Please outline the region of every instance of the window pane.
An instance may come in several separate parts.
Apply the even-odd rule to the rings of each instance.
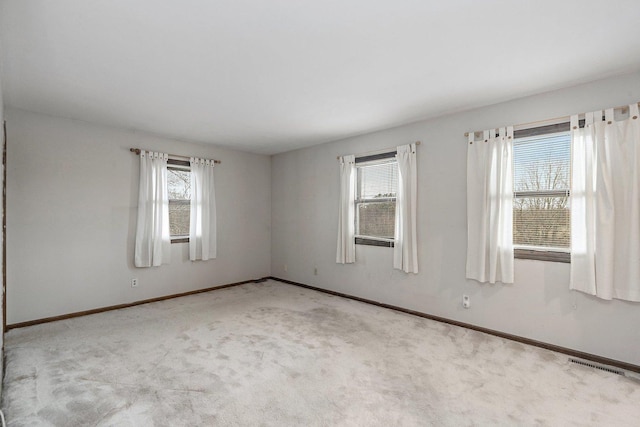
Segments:
[[[190,218],[190,200],[170,200],[169,203],[170,231],[170,236],[189,236]]]
[[[514,197],[513,222],[513,240],[515,245],[548,248],[570,248],[570,209],[568,196],[551,196],[547,194],[534,195],[536,192],[569,191],[570,187],[570,132],[558,132],[549,134],[519,138],[514,141],[513,152],[514,193],[527,193]]]
[[[357,207],[358,229],[356,234],[364,236],[387,238],[393,239],[395,227],[395,201],[386,201],[384,202],[358,203]]]
[[[570,248],[570,220],[569,197],[524,197],[514,199],[513,220],[513,237],[515,245],[564,248]]]
[[[397,162],[394,159],[392,162],[380,163],[372,165],[358,166],[359,183],[358,194],[360,199],[367,199],[385,197],[395,197],[398,184]]]
[[[570,181],[570,138],[569,131],[551,134],[515,139],[513,147],[514,169],[514,191],[533,191],[568,190]]]
[[[168,191],[169,199],[190,200],[191,195],[190,190],[191,185],[190,176],[190,171],[170,168],[168,168]]]
[[[169,206],[170,236],[188,236],[190,223],[190,199],[191,195],[190,189],[191,185],[190,176],[190,171],[182,169],[168,168],[168,184]]]

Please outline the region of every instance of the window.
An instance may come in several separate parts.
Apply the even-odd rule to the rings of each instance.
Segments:
[[[173,160],[169,159],[167,169],[168,179],[169,214],[171,243],[188,242],[189,237],[190,219],[191,189],[191,176],[189,162]]]
[[[514,199],[513,208],[513,240],[516,257],[566,262],[570,261],[570,133],[566,131],[556,132],[521,136],[516,133],[513,148]]]
[[[356,158],[357,184],[355,222],[356,220],[356,244],[362,244],[392,247],[394,238],[395,224],[396,195],[398,184],[398,170],[395,151],[378,155]]]

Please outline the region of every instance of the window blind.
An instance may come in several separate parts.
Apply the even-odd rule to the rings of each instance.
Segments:
[[[359,176],[359,188],[358,195],[359,199],[371,199],[385,197],[395,197],[398,184],[398,178],[397,163],[395,159],[384,162],[372,164],[357,165]]]
[[[513,147],[514,198],[513,223],[514,244],[518,246],[566,249],[570,247],[570,209],[569,202],[570,180],[570,132],[558,132],[550,134],[516,138]]]
[[[191,184],[191,180],[190,171],[179,167],[168,167],[167,173],[168,185],[169,206],[170,236],[188,236],[190,224]]]
[[[396,159],[390,159],[366,164],[358,164],[357,168],[358,176],[358,184],[356,222],[356,234],[360,236],[374,237],[388,239],[393,239],[395,227],[395,201],[398,184],[398,171]]]

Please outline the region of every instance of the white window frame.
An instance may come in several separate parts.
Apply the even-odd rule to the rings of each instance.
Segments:
[[[377,198],[361,198],[361,167],[393,163],[397,163],[396,155],[397,151],[392,151],[374,155],[355,157],[356,169],[356,180],[357,186],[355,204],[355,243],[361,245],[388,247],[394,247],[394,239],[375,236],[362,235],[358,233],[359,229],[359,212],[358,205],[366,203],[381,203],[393,201],[395,203],[397,197]]]
[[[174,170],[185,171],[190,173],[191,169],[190,165],[188,161],[176,160],[169,159],[167,163],[167,169],[169,170],[173,169]],[[189,243],[189,235],[188,233],[185,235],[170,235],[171,243]],[[168,199],[169,205],[173,201],[175,202],[176,200],[183,201],[187,199]],[[171,224],[171,210],[169,210],[169,220]]]
[[[514,258],[570,263],[571,255],[571,248],[549,247],[534,246],[524,245],[518,245],[514,243]],[[534,136],[542,136],[546,134],[564,132],[569,132],[569,122],[561,123],[533,128],[518,130],[514,131],[514,143],[516,139]],[[517,198],[535,197],[570,197],[570,188],[566,190],[521,191],[514,191],[513,195],[514,203]],[[515,155],[514,157],[514,167],[515,165]],[[570,177],[571,171],[568,172]]]

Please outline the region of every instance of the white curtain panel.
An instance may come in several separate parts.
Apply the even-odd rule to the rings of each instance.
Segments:
[[[213,259],[217,257],[216,208],[214,178],[214,170],[215,162],[211,160],[195,158],[190,158],[191,174],[191,197],[189,245],[189,255],[191,261]]]
[[[142,151],[140,153],[140,168],[138,214],[135,245],[134,263],[136,267],[150,267],[168,263],[170,258],[170,237],[167,180],[167,164],[168,154]]]
[[[466,277],[481,282],[497,283],[514,283],[513,216],[513,127],[499,128],[499,136],[496,137],[496,129],[484,131],[484,138],[480,141],[474,141],[474,134],[470,133],[468,142],[467,163],[467,213],[468,235]]]
[[[338,226],[337,249],[336,262],[342,264],[355,262],[355,208],[356,180],[355,155],[347,155],[339,158],[340,176],[340,202],[338,220]]]
[[[417,181],[416,148],[415,144],[397,146],[398,180],[398,188],[396,198],[395,233],[394,238],[394,258],[393,267],[408,273],[418,273],[417,238]]]
[[[640,121],[637,103],[629,106],[629,117],[619,121],[615,121],[613,108],[606,110],[602,121],[602,110],[585,114],[585,128],[579,129],[577,116],[571,117],[572,151],[571,227],[571,269],[570,288],[609,300],[613,298],[640,302]]]

